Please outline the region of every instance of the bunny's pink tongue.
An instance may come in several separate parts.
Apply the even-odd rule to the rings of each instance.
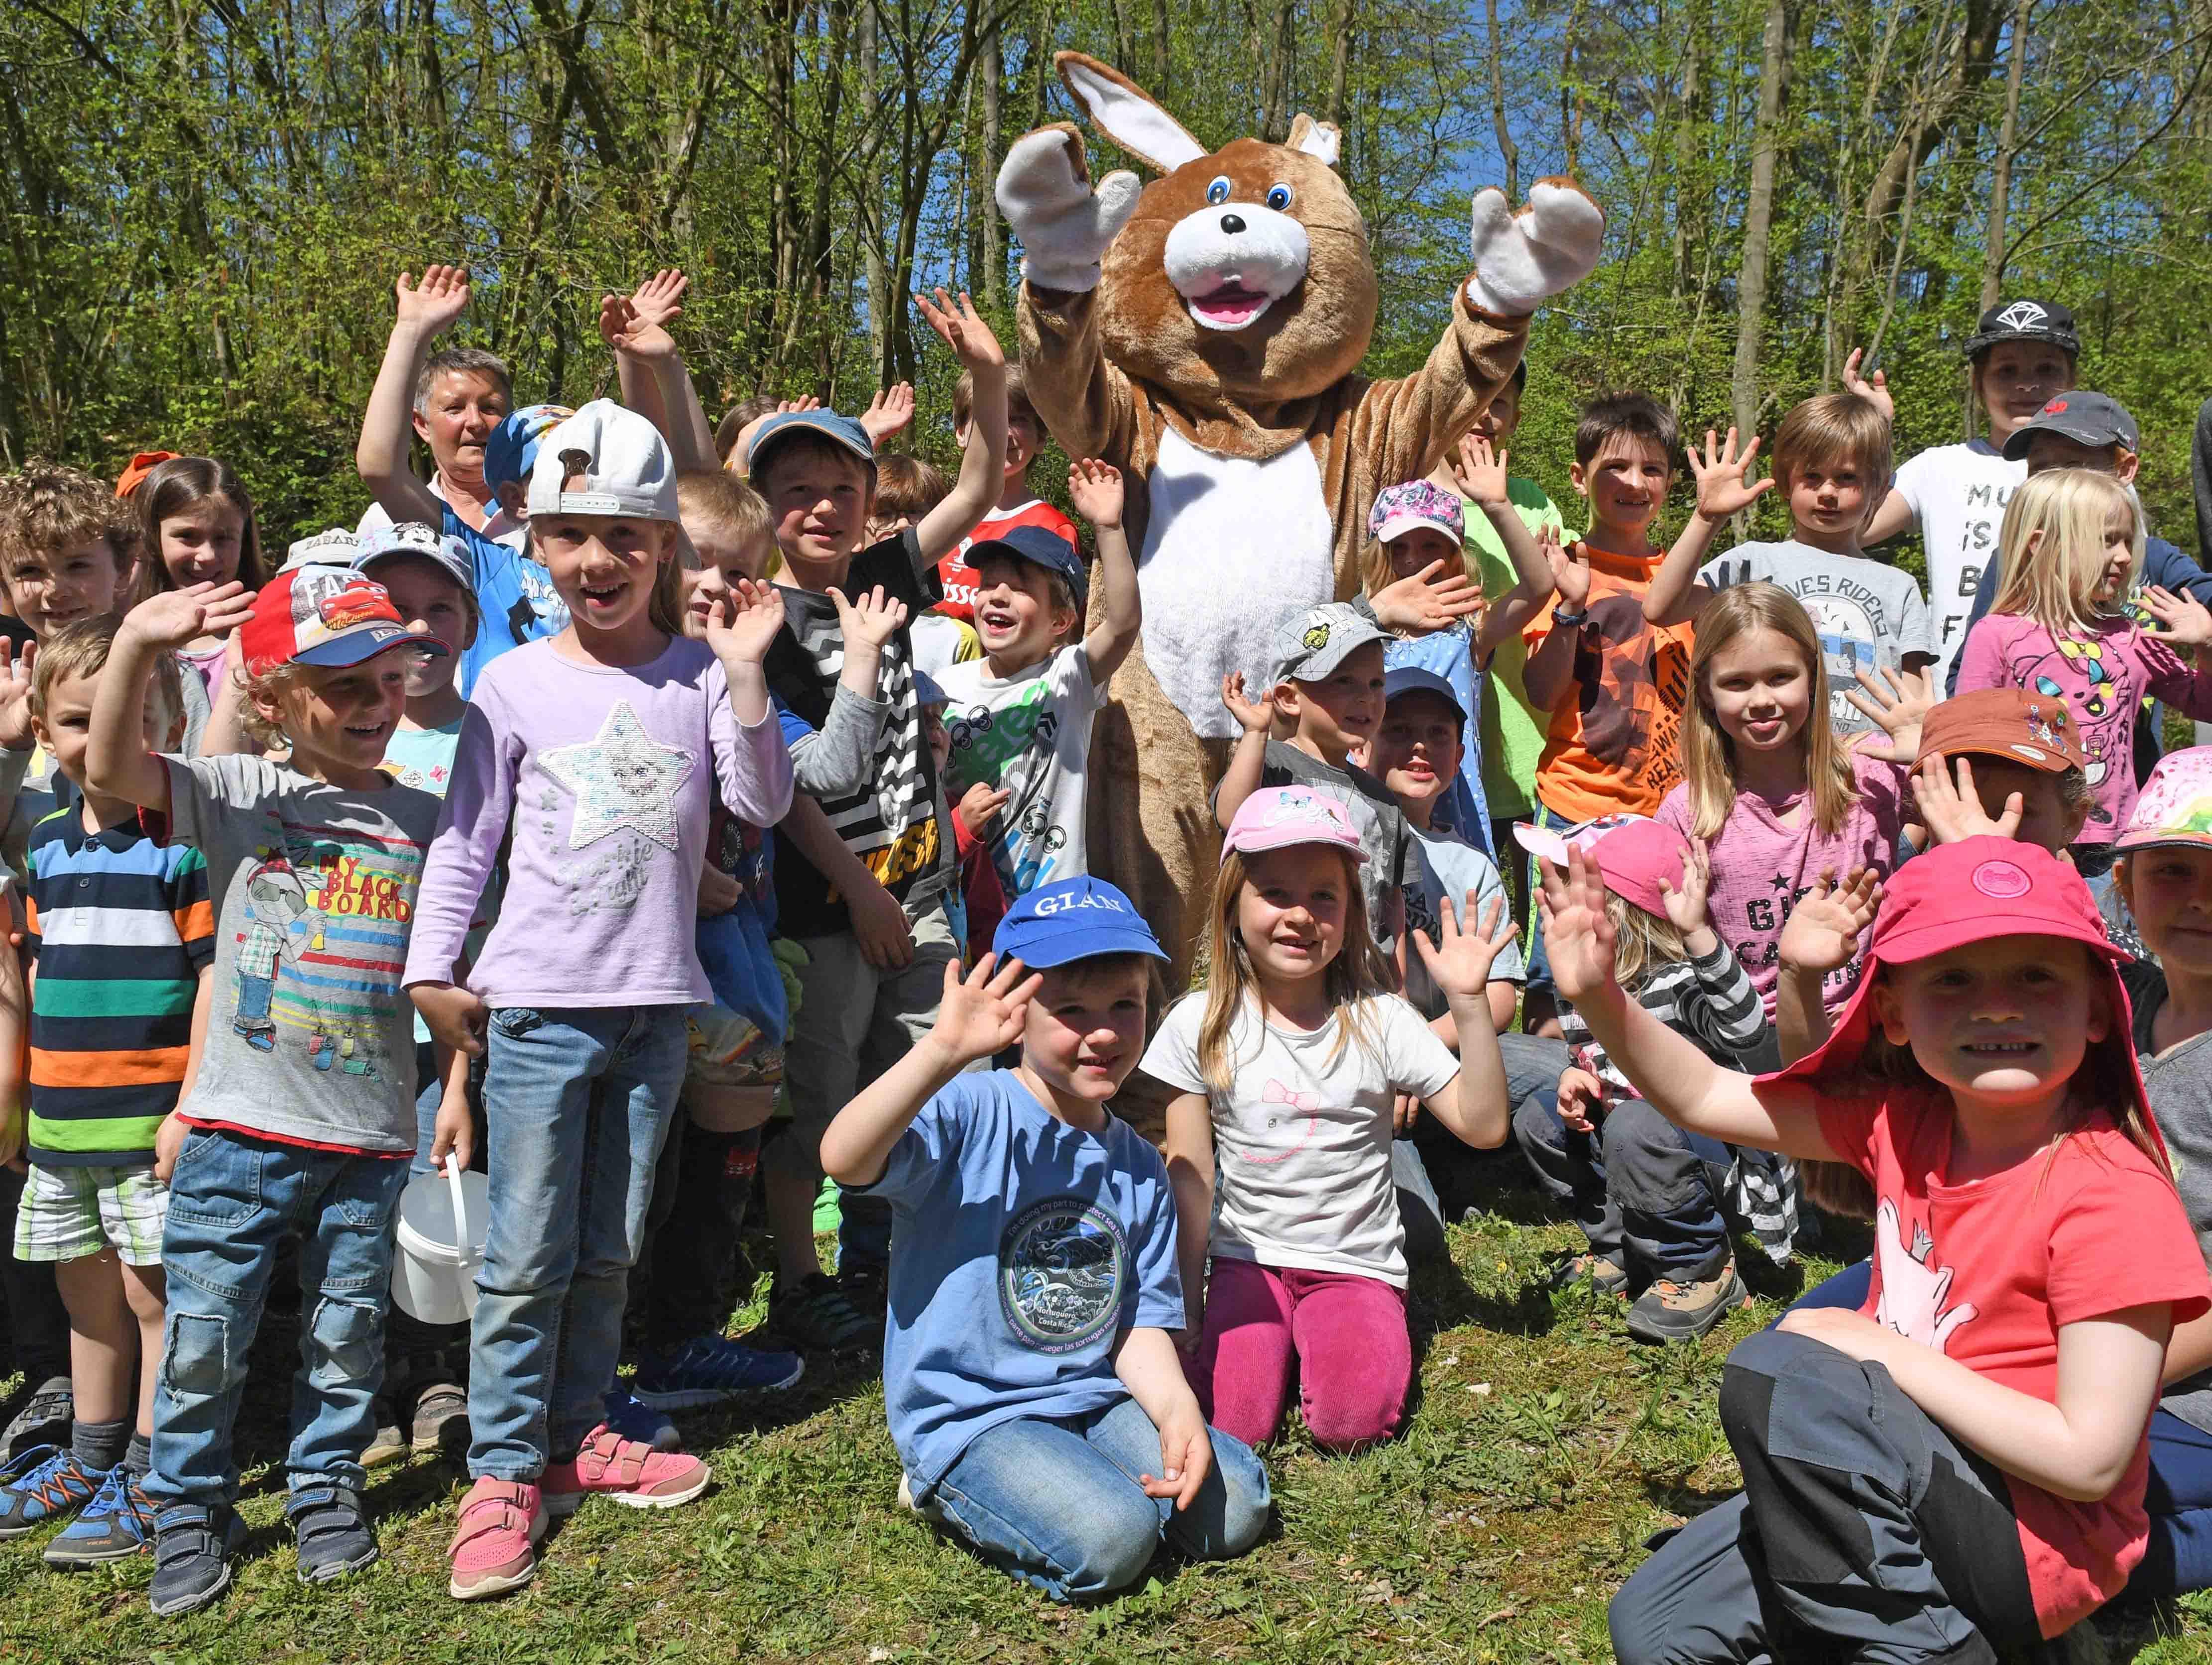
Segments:
[[[1232,325],[1248,323],[1266,308],[1270,298],[1264,293],[1227,283],[1204,295],[1189,299],[1188,304],[1206,322]]]

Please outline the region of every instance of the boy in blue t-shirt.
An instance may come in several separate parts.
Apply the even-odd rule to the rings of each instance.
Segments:
[[[1266,1527],[1271,1499],[1265,1470],[1247,1445],[1205,1424],[1171,1334],[1184,1325],[1173,1195],[1163,1158],[1108,1107],[1143,1053],[1152,961],[1167,957],[1127,896],[1103,881],[1081,877],[1038,887],[1008,910],[988,956],[963,980],[951,964],[934,1028],[840,1112],[822,1139],[822,1164],[840,1183],[887,1200],[895,1212],[884,1375],[890,1430],[903,1465],[902,1498],[970,1542],[986,1559],[1063,1601],[1099,1596],[1140,1578],[1163,1537],[1192,1556],[1225,1559],[1249,1550]],[[1021,1060],[1014,1069],[970,1073],[970,1066],[1018,1042]]]

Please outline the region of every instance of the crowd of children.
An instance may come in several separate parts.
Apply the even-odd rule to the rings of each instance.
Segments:
[[[2076,381],[2081,343],[2063,307],[2024,299],[1990,310],[1966,349],[1987,434],[1894,465],[1887,386],[1858,374],[1782,417],[1767,479],[1735,430],[1684,447],[1672,411],[1632,392],[1589,401],[1574,433],[1576,520],[1508,466],[1526,365],[1436,471],[1378,493],[1358,593],[1282,619],[1267,686],[1223,682],[1236,742],[1212,801],[1224,835],[1197,989],[1162,989],[1163,947],[1089,842],[1091,726],[1143,623],[1120,473],[1072,457],[1063,512],[1031,483],[1046,435],[994,332],[963,295],[915,298],[959,369],[957,478],[887,446],[915,420],[913,389],[890,387],[857,419],[805,400],[751,399],[710,424],[676,346],[686,279],[664,271],[599,309],[622,398],[520,407],[498,358],[435,344],[470,302],[461,269],[406,276],[356,454],[368,511],[276,553],[237,470],[218,459],[144,453],[115,484],[43,464],[0,480],[0,790],[19,952],[0,954],[0,1287],[22,1387],[0,1457],[0,1539],[40,1532],[56,1568],[151,1556],[154,1611],[187,1613],[222,1597],[242,1543],[234,1425],[263,1318],[295,1309],[300,1351],[283,1473],[301,1580],[340,1579],[377,1559],[367,1473],[417,1450],[461,1459],[448,1588],[474,1601],[529,1583],[548,1522],[589,1500],[675,1508],[712,1483],[669,1415],[795,1383],[811,1358],[879,1357],[906,1506],[1060,1601],[1127,1588],[1159,1551],[1240,1555],[1275,1507],[1264,1461],[1293,1400],[1316,1446],[1355,1453],[1401,1431],[1416,1375],[1408,1280],[1492,1186],[1502,1145],[1588,1238],[1555,1276],[1623,1300],[1632,1337],[1694,1340],[1748,1302],[1737,1243],[1786,1263],[1820,1210],[1871,1220],[1875,1250],[1730,1355],[1719,1410],[1746,1491],[1663,1541],[1613,1604],[1621,1658],[1724,1661],[1823,1643],[1884,1659],[1981,1659],[2058,1637],[2119,1591],[2212,1586],[2212,748],[2158,755],[2161,706],[2212,719],[2212,578],[2144,523],[2134,419]],[[469,1318],[434,1322],[392,1293],[401,1195],[474,1168],[488,1206]],[[729,1337],[754,1193],[775,1259],[763,1334]],[[1110,1109],[1135,1073],[1168,1096],[1162,1149]],[[1790,537],[1713,547],[1770,490]],[[1917,524],[1929,586],[1869,548]],[[1656,541],[1680,462],[1696,501],[1668,546]],[[817,1209],[836,1204],[835,1270],[817,1255]]]

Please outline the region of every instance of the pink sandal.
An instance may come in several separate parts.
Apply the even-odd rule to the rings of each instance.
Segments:
[[[628,1507],[657,1509],[674,1507],[695,1499],[708,1487],[711,1469],[696,1457],[684,1453],[659,1453],[643,1443],[625,1439],[603,1424],[590,1432],[573,1461],[551,1465],[542,1478],[547,1510],[560,1517],[572,1513],[587,1496],[600,1495]]]
[[[532,1581],[538,1564],[534,1547],[547,1529],[549,1516],[540,1486],[525,1482],[503,1481],[487,1476],[477,1479],[462,1504],[457,1530],[448,1547],[453,1570],[448,1593],[463,1601],[483,1599],[520,1588]]]

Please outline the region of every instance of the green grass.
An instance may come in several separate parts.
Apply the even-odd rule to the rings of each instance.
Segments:
[[[1419,1397],[1400,1441],[1355,1459],[1322,1457],[1294,1433],[1269,1452],[1279,1525],[1253,1554],[1233,1565],[1185,1565],[1164,1557],[1138,1591],[1092,1610],[1063,1608],[982,1565],[899,1508],[879,1385],[859,1373],[812,1372],[797,1393],[753,1416],[691,1414],[678,1420],[716,1470],[716,1486],[698,1505],[653,1516],[593,1503],[549,1540],[535,1586],[507,1601],[467,1607],[446,1596],[444,1548],[464,1479],[457,1465],[423,1458],[376,1475],[370,1488],[385,1559],[353,1581],[311,1591],[299,1585],[281,1513],[283,1382],[292,1328],[271,1322],[240,1425],[249,1473],[243,1510],[254,1534],[232,1593],[211,1612],[173,1623],[153,1619],[143,1601],[149,1564],[65,1577],[37,1561],[44,1535],[0,1547],[0,1661],[405,1661],[407,1665],[494,1665],[505,1661],[1000,1661],[1238,1659],[1290,1662],[1597,1662],[1609,1659],[1604,1608],[1651,1532],[1729,1493],[1737,1473],[1714,1415],[1717,1375],[1729,1348],[1796,1292],[1801,1273],[1745,1262],[1761,1298],[1701,1346],[1654,1350],[1627,1340],[1618,1302],[1543,1287],[1549,1258],[1577,1240],[1572,1227],[1547,1220],[1505,1161],[1493,1210],[1452,1230],[1452,1264],[1416,1276],[1413,1305],[1420,1364]],[[2130,1610],[2102,1623],[2115,1659],[2212,1662],[2212,1600],[2191,1597],[2176,1608]],[[1816,1258],[1802,1273],[1808,1283],[1834,1268]]]

